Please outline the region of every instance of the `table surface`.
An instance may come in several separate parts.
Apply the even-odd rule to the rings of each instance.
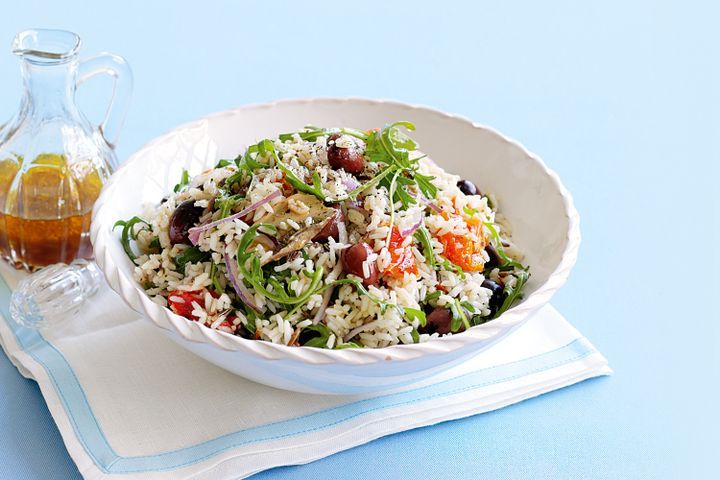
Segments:
[[[18,2],[0,16],[0,44],[7,46],[0,58],[0,118],[8,118],[17,107],[21,78],[8,47],[13,33],[29,27],[54,27],[76,31],[83,37],[85,54],[106,50],[124,54],[135,71],[135,94],[118,152],[121,159],[163,131],[204,114],[248,103],[299,96],[359,96],[389,98],[430,105],[494,126],[544,158],[573,193],[582,219],[583,243],[576,269],[552,302],[606,355],[617,374],[574,386],[496,412],[394,435],[304,466],[274,469],[259,478],[442,478],[708,478],[720,435],[718,372],[719,363],[720,311],[713,300],[718,288],[720,217],[716,194],[720,156],[720,34],[717,7],[694,2],[531,2],[512,6],[489,2],[359,2],[167,2],[130,1],[83,6],[66,2]],[[3,479],[79,478],[35,383],[21,377],[4,356],[0,355],[0,462]],[[99,80],[79,91],[80,102],[90,117],[98,119],[111,85]]]

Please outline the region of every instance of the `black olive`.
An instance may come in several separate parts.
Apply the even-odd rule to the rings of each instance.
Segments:
[[[422,329],[422,333],[437,333],[441,335],[444,335],[451,332],[452,316],[452,312],[447,307],[436,307],[426,318],[426,326]],[[460,327],[456,333],[461,332],[465,330],[465,325],[461,323]]]
[[[187,200],[178,205],[172,215],[169,221],[169,229],[168,233],[171,244],[189,244],[188,234],[188,230],[197,224],[205,208],[194,206],[195,200]]]
[[[479,195],[479,190],[476,185],[472,182],[464,179],[457,182],[458,188],[466,195]]]
[[[489,307],[492,315],[494,315],[502,305],[505,296],[503,287],[498,283],[490,279],[485,279],[481,286],[488,289],[492,291],[492,294],[489,303]]]
[[[489,259],[485,264],[485,268],[493,269],[499,266],[501,262],[501,259],[496,249],[492,244],[488,244],[488,245],[485,249],[488,255]]]
[[[376,263],[371,261],[368,265],[369,275],[364,275],[363,263],[373,251],[371,247],[366,242],[361,242],[350,247],[343,251],[341,255],[341,261],[345,272],[355,275],[363,279],[363,285],[367,287],[378,284],[378,273]]]
[[[342,135],[338,134],[334,134],[328,137],[327,150],[327,156],[330,166],[335,169],[344,169],[347,173],[357,174],[361,173],[364,169],[365,162],[363,153],[360,146],[355,143],[359,140],[354,140],[353,144],[347,148],[342,148],[337,146],[336,142]]]
[[[329,222],[323,228],[312,240],[318,242],[322,242],[327,241],[331,236],[335,241],[339,241],[339,233],[338,222],[344,221],[344,215],[341,209],[337,208],[337,212]]]

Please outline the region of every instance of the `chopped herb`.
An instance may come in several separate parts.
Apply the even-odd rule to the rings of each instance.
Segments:
[[[426,317],[425,313],[421,310],[407,307],[403,307],[406,318],[409,323],[416,319],[419,321],[419,325],[423,328],[426,324]]]
[[[348,193],[348,197],[353,200],[357,199],[358,195],[364,191],[381,182],[385,178],[389,175],[393,174],[397,168],[394,166],[388,166],[376,175],[375,177]]]
[[[433,199],[437,196],[437,187],[432,183],[433,177],[419,173],[419,160],[425,156],[410,159],[410,153],[418,148],[417,143],[403,132],[400,126],[410,131],[416,130],[414,124],[400,121],[387,125],[382,129],[370,133],[366,140],[366,157],[372,162],[378,162],[393,166],[402,172],[400,185],[406,187],[414,184],[426,198]],[[391,197],[393,202],[400,201],[405,209],[410,204],[417,202],[403,188],[395,190],[395,194]]]
[[[279,139],[283,142],[286,142],[292,140],[294,135],[298,135],[302,140],[309,141],[314,141],[321,136],[328,136],[335,133],[339,133],[353,136],[362,140],[364,140],[369,136],[365,133],[356,129],[346,128],[330,128],[330,129],[307,125],[304,130],[300,132],[286,133],[279,135]]]
[[[471,207],[465,206],[464,205],[463,210],[470,218],[474,217],[474,215],[478,213],[478,210],[470,208]]]
[[[407,192],[407,187],[414,185],[415,183],[412,179],[404,176],[398,176],[396,180],[397,186],[391,198],[392,198],[394,203],[399,201],[402,205],[402,209],[407,209],[409,205],[417,203],[416,198]]]
[[[411,336],[413,340],[413,342],[417,344],[420,340],[419,335],[419,333],[417,329],[413,328],[413,329],[411,332]]]
[[[222,219],[227,217],[235,206],[245,198],[240,195],[233,195],[229,196],[216,197],[215,206],[220,213],[217,220]]]
[[[205,252],[201,251],[198,247],[190,247],[177,255],[174,260],[176,267],[179,272],[184,272],[185,268],[188,263],[194,263],[203,262],[209,259],[211,256],[210,252]]]
[[[497,230],[491,222],[484,222],[483,224],[489,232],[491,240],[496,251],[503,262],[500,269],[509,270],[516,268],[527,272],[529,267],[524,266],[508,257],[504,251],[501,239]]]
[[[464,309],[468,311],[471,315],[475,313],[475,307],[470,303],[466,301],[461,301],[460,304]]]
[[[473,315],[471,319],[470,320],[473,326],[481,325],[491,320],[491,318],[486,316],[485,317],[480,315]]]
[[[218,267],[216,263],[212,261],[210,269],[210,276],[213,287],[218,294],[224,293],[224,289],[220,283],[218,275]]]
[[[436,178],[434,177],[425,175],[415,172],[413,177],[419,188],[425,197],[429,199],[433,199],[437,197],[438,188],[431,182]]]
[[[463,307],[458,299],[454,299],[453,303],[449,305],[452,314],[451,329],[453,333],[458,331],[462,323],[465,327],[465,329],[469,329],[471,326]]]
[[[113,227],[113,230],[118,227],[122,227],[121,236],[121,242],[123,249],[130,259],[134,262],[137,257],[132,249],[130,245],[130,240],[137,240],[137,235],[139,231],[134,228],[138,223],[144,226],[139,230],[149,229],[150,225],[149,223],[139,217],[135,216],[126,221],[120,220],[115,223]]]
[[[310,284],[305,291],[299,295],[289,292],[273,274],[266,278],[258,257],[247,250],[254,239],[259,228],[263,227],[276,232],[276,228],[272,225],[262,224],[254,224],[241,236],[237,250],[237,256],[238,268],[242,278],[246,280],[254,287],[257,292],[274,301],[284,305],[294,305],[306,303],[312,294],[316,291],[321,283],[324,271],[321,266],[314,272],[308,274],[311,279]],[[249,270],[245,264],[250,263]]]
[[[529,277],[529,272],[522,270],[515,273],[517,279],[515,285],[516,286],[505,285],[504,289],[504,293],[506,296],[501,306],[498,310],[491,318],[497,318],[511,307],[514,302],[522,297],[522,289]]]
[[[446,259],[443,259],[438,262],[442,268],[447,271],[453,271],[464,281],[466,277],[464,271],[457,265],[453,263]]]
[[[241,169],[229,176],[225,180],[224,186],[226,190],[229,190],[233,185],[237,183],[241,183],[247,174],[246,170]]]
[[[215,168],[223,168],[233,163],[233,161],[224,159],[220,159],[215,166]]]
[[[317,323],[319,324],[310,325],[304,328],[302,333],[311,332],[315,334],[310,339],[305,341],[306,342],[301,345],[306,346],[320,348],[327,348],[327,343],[332,332],[327,326],[321,323]]]
[[[435,291],[425,296],[425,303],[429,305],[434,308],[437,307],[437,301],[441,295],[443,293],[439,290],[435,290]]]
[[[174,192],[176,193],[180,191],[189,185],[190,178],[189,176],[189,172],[185,169],[183,169],[181,176],[180,182],[174,186],[173,191]]]
[[[487,205],[488,205],[490,209],[494,211],[496,207],[494,203],[490,197],[489,196],[485,196],[485,197],[487,200]]]
[[[430,267],[434,270],[436,267],[436,261],[430,238],[430,235],[425,226],[421,225],[416,231],[414,235],[418,240],[421,244],[423,248],[423,254]]]
[[[250,335],[255,335],[256,331],[256,327],[257,313],[254,309],[242,303],[244,313],[247,320],[247,323],[243,326],[252,334]]]
[[[345,343],[339,343],[334,347],[335,349],[356,348],[363,348],[363,346],[357,343],[353,342],[347,342]]]
[[[302,181],[288,166],[278,159],[276,159],[276,165],[285,175],[285,180],[297,190],[305,193],[312,194],[324,202],[327,198],[322,188],[321,180],[317,171],[314,172],[312,176],[313,185],[311,186]]]

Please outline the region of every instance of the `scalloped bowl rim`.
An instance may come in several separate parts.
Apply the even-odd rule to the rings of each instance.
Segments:
[[[395,101],[352,97],[309,97],[251,104],[210,114],[178,126],[153,139],[131,155],[119,168],[104,187],[94,207],[91,228],[91,239],[94,246],[96,260],[109,284],[135,310],[149,318],[155,325],[165,330],[170,330],[189,341],[209,343],[227,351],[243,350],[260,358],[275,360],[282,359],[310,364],[332,364],[363,365],[388,361],[405,361],[429,355],[442,355],[494,336],[502,337],[498,331],[508,332],[519,325],[533,313],[548,302],[552,296],[566,281],[577,259],[580,241],[579,216],[570,194],[557,175],[536,155],[528,151],[523,145],[492,128],[475,122],[461,115],[447,113],[431,107]],[[415,110],[421,110],[465,123],[475,129],[487,131],[516,148],[541,167],[543,173],[549,177],[561,196],[568,220],[567,243],[560,262],[544,283],[519,304],[509,309],[497,319],[455,335],[441,337],[417,344],[397,345],[379,348],[352,348],[333,350],[310,347],[293,347],[264,341],[250,340],[206,327],[176,314],[152,301],[132,278],[128,278],[114,263],[105,242],[117,239],[110,233],[107,224],[99,221],[106,202],[126,169],[132,164],[134,159],[175,133],[192,128],[215,118],[235,115],[252,110],[272,108],[279,105],[310,104],[317,102],[348,103],[375,105],[388,105]],[[135,308],[136,303],[142,306],[141,310]],[[158,319],[166,320],[167,326]]]

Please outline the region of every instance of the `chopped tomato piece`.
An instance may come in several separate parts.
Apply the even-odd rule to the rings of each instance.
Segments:
[[[216,329],[228,333],[233,334],[237,331],[237,326],[233,325],[233,322],[236,317],[233,315],[231,315],[219,325]]]
[[[402,247],[404,239],[401,235],[398,228],[394,227],[391,232],[390,241],[388,248],[391,256],[391,260],[388,267],[381,272],[385,275],[396,277],[401,277],[406,273],[418,274],[418,269],[410,246]]]
[[[438,237],[444,248],[444,256],[453,263],[458,266],[464,271],[482,271],[484,267],[484,260],[481,253],[484,248],[483,242],[474,240],[469,236],[464,236],[448,233]]]
[[[170,293],[167,298],[169,307],[173,312],[186,318],[193,320],[198,320],[198,318],[191,313],[194,309],[192,302],[196,302],[199,306],[204,306],[204,291],[184,292],[186,291],[176,291]]]
[[[291,196],[294,192],[294,187],[286,180],[286,176],[285,172],[282,172],[282,180],[281,180],[283,195],[286,197]]]

